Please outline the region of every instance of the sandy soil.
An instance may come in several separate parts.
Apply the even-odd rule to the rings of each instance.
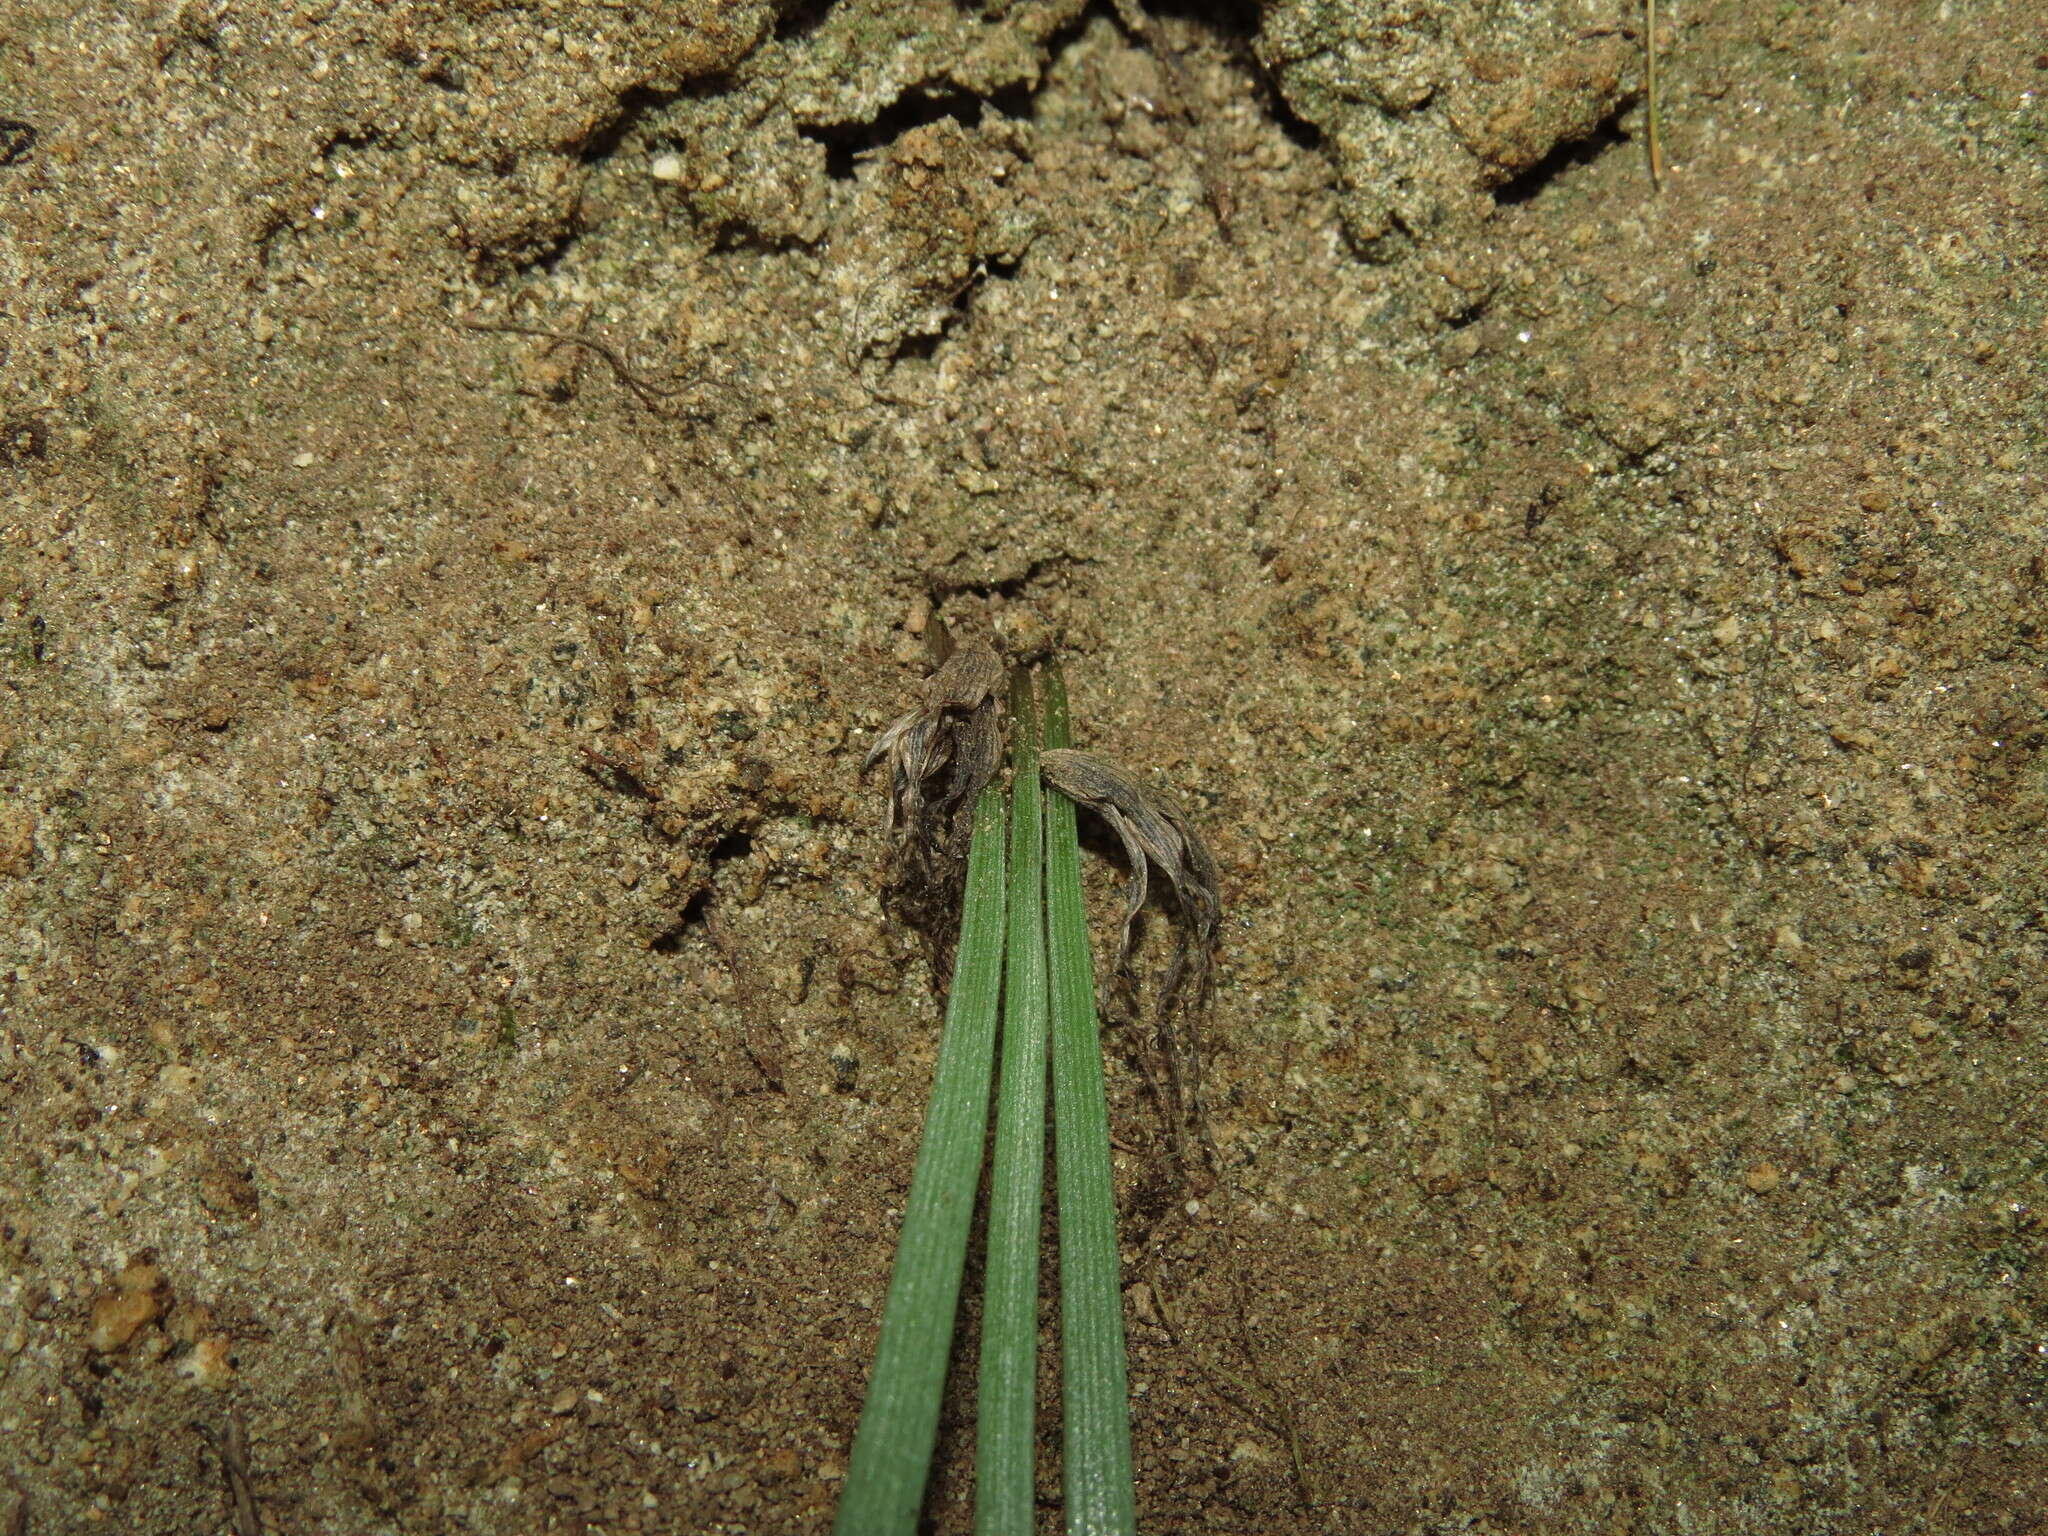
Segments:
[[[1176,787],[1219,853],[1227,912],[1209,1068],[1215,1175],[1182,1172],[1122,1038],[1112,1038],[1142,1524],[1150,1532],[2018,1532],[2048,1530],[2048,1054],[2048,52],[2019,2],[1662,5],[1663,189],[1648,184],[1640,11],[1608,2],[1217,7],[841,0],[838,5],[0,0],[0,1532],[790,1532],[826,1528],[860,1398],[935,1044],[932,977],[878,902],[880,793],[857,763],[925,669],[936,618],[1065,655],[1083,740]],[[948,1417],[929,1524],[964,1531],[971,1495],[964,1399]]]

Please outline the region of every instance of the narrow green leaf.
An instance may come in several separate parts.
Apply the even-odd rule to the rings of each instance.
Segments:
[[[1010,834],[1010,882],[1001,1064],[988,1227],[977,1433],[976,1528],[977,1536],[1031,1536],[1035,1529],[1035,1416],[1039,1261],[1047,1090],[1047,985],[1043,901],[1043,830],[1038,763],[1038,718],[1029,674],[1020,670],[1013,678],[1014,778]]]
[[[834,1526],[835,1536],[910,1536],[915,1530],[932,1453],[985,1142],[1004,938],[1005,898],[1003,793],[990,787],[977,800],[958,956],[923,1137],[906,1207],[876,1357]]]
[[[1045,802],[1045,895],[1052,1023],[1052,1065],[1061,1288],[1064,1476],[1068,1536],[1134,1536],[1135,1508],[1118,1246],[1106,1097],[1073,802],[1055,790]],[[1047,749],[1068,747],[1070,732],[1064,681],[1055,668],[1046,677]]]

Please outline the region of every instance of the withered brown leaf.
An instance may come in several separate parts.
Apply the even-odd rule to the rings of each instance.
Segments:
[[[1180,917],[1173,956],[1161,983],[1154,1008],[1155,1037],[1166,1060],[1177,1114],[1207,1140],[1201,1122],[1198,1020],[1209,999],[1210,969],[1221,917],[1218,871],[1211,854],[1182,809],[1168,796],[1101,756],[1076,750],[1054,749],[1041,754],[1041,771],[1047,784],[1100,817],[1121,840],[1130,870],[1119,950],[1112,975],[1117,983],[1134,991],[1133,926],[1147,899],[1151,870],[1156,868],[1171,888]],[[1182,1017],[1179,1029],[1172,1027],[1177,1007]]]
[[[879,763],[888,763],[890,796],[884,822],[890,850],[892,903],[902,918],[927,936],[936,971],[944,975],[957,923],[974,804],[1000,765],[1002,742],[996,695],[1005,671],[1001,659],[987,642],[977,638],[964,644],[918,688],[918,704],[884,730],[862,764],[863,775]]]
[[[1206,990],[1206,965],[1220,919],[1217,869],[1204,843],[1178,805],[1106,758],[1080,750],[1052,749],[1041,754],[1041,769],[1047,783],[1101,817],[1122,842],[1131,870],[1116,970],[1126,969],[1132,950],[1132,926],[1149,892],[1148,868],[1156,867],[1169,884],[1186,924],[1168,988],[1169,996],[1178,985],[1184,965],[1198,966],[1196,996]]]

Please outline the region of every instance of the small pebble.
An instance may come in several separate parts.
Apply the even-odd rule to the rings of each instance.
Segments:
[[[94,1301],[88,1343],[93,1352],[104,1354],[112,1353],[126,1347],[139,1331],[159,1315],[160,1305],[152,1289],[145,1287],[129,1287],[124,1276],[115,1289],[101,1293]]]
[[[179,1373],[199,1386],[216,1389],[226,1385],[233,1375],[230,1353],[230,1341],[224,1336],[215,1334],[200,1339],[176,1367]]]
[[[1761,1162],[1751,1167],[1745,1177],[1746,1184],[1752,1192],[1761,1195],[1770,1193],[1779,1186],[1781,1175],[1776,1166],[1768,1162]]]
[[[681,181],[683,173],[683,162],[679,155],[672,153],[664,153],[653,158],[649,172],[658,181],[673,183]]]

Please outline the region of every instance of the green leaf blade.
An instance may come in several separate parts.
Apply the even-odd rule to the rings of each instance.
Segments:
[[[1038,775],[1038,718],[1029,674],[1020,672],[1013,681],[1014,777],[1010,837],[1010,887],[1000,1077],[988,1227],[977,1435],[976,1536],[1032,1536],[1035,1531],[1035,1428],[1039,1253],[1042,1217],[1047,1091],[1047,978],[1044,929],[1042,798]]]
[[[1056,790],[1045,799],[1045,889],[1060,1258],[1064,1471],[1068,1536],[1135,1536],[1135,1509],[1121,1282],[1106,1097],[1074,803]],[[1046,748],[1065,748],[1070,730],[1064,682],[1055,669],[1046,680]]]
[[[1012,683],[1016,778],[1010,804],[1010,935],[1004,951],[1004,1042],[1001,1046],[1001,1083],[995,1104],[995,1165],[989,1186],[989,1251],[981,1317],[981,1405],[975,1432],[975,1528],[978,1536],[1031,1536],[1036,1528],[1036,1408],[1038,1404],[1038,1238],[1044,1205],[1044,1108],[1047,1104],[1047,962],[1044,957],[1044,821],[1038,776],[1038,714],[1029,675],[1021,671]]]
[[[876,1357],[834,1525],[835,1536],[910,1536],[915,1531],[934,1445],[969,1233],[984,1153],[1004,944],[1006,881],[1003,841],[1004,795],[990,787],[977,802],[958,955],[921,1146],[905,1211]]]

